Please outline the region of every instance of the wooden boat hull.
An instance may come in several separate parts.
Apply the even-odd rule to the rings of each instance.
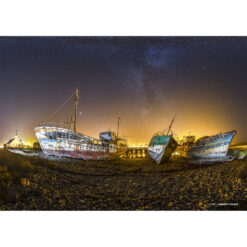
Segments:
[[[224,160],[227,156],[228,149],[230,144],[233,137],[236,133],[236,131],[231,131],[233,132],[229,132],[209,137],[202,138],[198,140],[198,141],[189,148],[188,153],[188,158],[194,160],[202,159],[203,160]]]
[[[66,157],[82,159],[87,160],[99,160],[110,159],[120,157],[127,151],[127,147],[121,147],[117,145],[113,144],[104,143],[99,140],[83,135],[67,129],[54,127],[45,126],[35,128],[35,133],[44,154],[48,155],[52,155],[60,157]]]
[[[170,157],[177,147],[178,145],[174,138],[173,139],[172,135],[168,135],[170,136],[154,136],[151,140],[148,149],[148,153],[150,157],[154,160],[156,164],[160,164],[166,162]]]

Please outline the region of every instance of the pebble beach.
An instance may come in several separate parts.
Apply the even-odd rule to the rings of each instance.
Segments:
[[[247,162],[237,160],[229,162],[206,165],[191,164],[180,158],[172,158],[167,164],[156,165],[149,159],[98,161],[88,161],[68,159],[58,159],[36,155],[27,156],[3,150],[0,153],[0,166],[2,170],[1,175],[10,174],[8,182],[5,187],[5,192],[0,199],[0,210],[246,210],[247,186],[244,179],[240,176]],[[16,175],[11,173],[11,162],[15,162],[15,166],[27,166],[29,170],[27,174]]]

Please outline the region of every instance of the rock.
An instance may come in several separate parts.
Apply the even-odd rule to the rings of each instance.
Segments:
[[[28,178],[21,178],[20,181],[21,184],[25,186],[29,186],[30,184],[30,182]]]

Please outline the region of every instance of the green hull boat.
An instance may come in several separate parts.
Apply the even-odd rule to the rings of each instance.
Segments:
[[[177,148],[178,144],[176,140],[174,139],[172,134],[169,135],[170,130],[173,123],[174,119],[173,119],[168,130],[166,134],[162,133],[158,133],[153,136],[149,144],[148,151],[149,156],[157,163],[155,164],[160,164],[167,161],[175,150]]]

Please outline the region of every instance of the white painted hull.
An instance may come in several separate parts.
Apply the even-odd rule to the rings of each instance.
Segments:
[[[193,145],[189,148],[188,153],[188,158],[191,159],[195,160],[199,159],[204,160],[208,159],[209,160],[223,160],[227,159],[227,155],[229,147],[230,144],[232,139],[236,132],[234,131],[230,132],[221,134],[214,136],[209,137],[205,137],[199,140]]]
[[[148,152],[151,158],[158,164],[160,164],[164,155],[167,145],[154,145],[156,146],[152,146],[148,148]]]
[[[128,148],[121,148],[114,144],[104,144],[99,140],[83,135],[67,129],[54,127],[39,127],[35,129],[35,133],[44,154],[51,155],[67,157],[83,159],[88,160],[98,160],[107,159],[118,156],[122,155]]]
[[[228,151],[229,145],[229,144],[226,145],[214,148],[212,148],[205,150],[195,151],[191,151],[189,154],[189,158],[200,158],[204,159],[209,158],[221,158],[226,156]]]

